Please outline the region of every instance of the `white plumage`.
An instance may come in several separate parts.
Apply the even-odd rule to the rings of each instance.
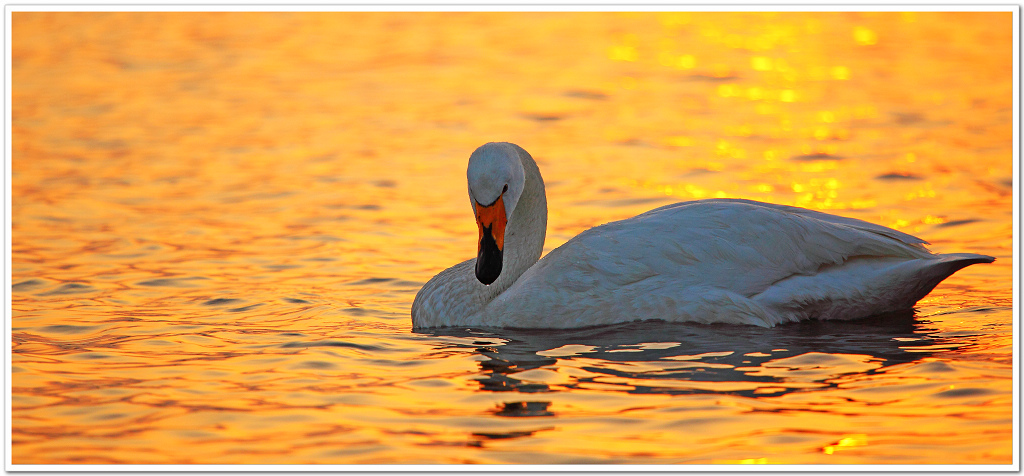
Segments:
[[[547,212],[543,181],[532,157],[523,149],[511,143],[488,143],[473,152],[468,171],[470,199],[474,207],[501,198],[508,217],[499,275],[491,285],[483,285],[474,273],[478,259],[470,259],[439,273],[421,288],[411,308],[414,328],[450,326],[534,328],[570,328],[652,319],[681,322],[754,324],[765,327],[805,319],[853,319],[910,308],[950,274],[970,264],[993,262],[993,257],[975,254],[934,254],[923,248],[924,241],[901,232],[859,220],[798,208],[737,199],[698,200],[660,207],[637,216],[586,230],[539,260],[543,248]],[[506,184],[515,193],[500,192]]]

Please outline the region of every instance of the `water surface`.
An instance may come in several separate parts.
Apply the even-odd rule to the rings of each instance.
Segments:
[[[13,106],[12,432],[14,464],[615,463],[1010,464],[1012,456],[1012,18],[1010,13],[573,13],[15,13],[13,17]],[[411,330],[409,307],[418,288],[436,272],[474,255],[476,231],[465,193],[465,162],[477,145],[511,140],[533,153],[544,175],[550,207],[547,251],[587,228],[680,200],[731,196],[806,207],[887,225],[927,239],[935,252],[980,252],[998,258],[950,277],[912,311],[855,322],[807,322],[770,329],[649,322],[571,331]]]

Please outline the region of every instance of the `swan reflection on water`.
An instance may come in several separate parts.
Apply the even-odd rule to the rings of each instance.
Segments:
[[[482,391],[532,393],[554,392],[563,389],[585,390],[590,384],[599,382],[601,390],[640,394],[688,395],[695,394],[722,394],[756,398],[775,397],[795,392],[816,391],[836,386],[836,377],[871,376],[891,366],[919,361],[940,351],[969,345],[965,341],[938,336],[910,310],[853,321],[807,321],[767,329],[756,327],[647,321],[573,330],[444,328],[417,331],[421,335],[473,339],[469,342],[443,344],[438,350],[462,350],[488,357],[479,362],[481,375],[477,380]],[[528,370],[574,366],[589,374],[554,385],[519,378],[515,375]],[[544,402],[510,402],[496,412],[499,416],[533,416],[552,415]]]

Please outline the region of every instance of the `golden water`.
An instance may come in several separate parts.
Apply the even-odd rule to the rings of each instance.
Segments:
[[[1010,13],[13,13],[13,356],[13,463],[115,463],[1010,463],[1012,455],[1012,18]],[[995,264],[971,266],[946,280],[911,313],[848,323],[809,322],[770,329],[642,323],[579,331],[411,330],[409,308],[419,285],[444,268],[474,255],[476,229],[466,197],[465,166],[470,152],[485,141],[515,141],[535,155],[549,188],[548,251],[588,227],[680,200],[725,196],[802,206],[872,221],[923,237],[936,252],[975,252],[997,256]]]

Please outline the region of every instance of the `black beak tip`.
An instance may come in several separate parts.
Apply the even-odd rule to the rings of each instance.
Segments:
[[[503,258],[503,252],[491,237],[489,229],[485,229],[484,236],[480,244],[480,248],[476,263],[475,270],[476,276],[481,283],[485,285],[490,285],[498,278],[502,270]]]
[[[482,273],[479,271],[475,274],[480,282],[485,285],[489,285],[493,283],[497,278],[499,274],[487,273]]]
[[[493,260],[485,259],[482,255],[477,258],[477,261],[475,271],[476,276],[481,283],[485,285],[490,285],[499,277],[502,267],[501,257],[499,255],[496,262]]]

